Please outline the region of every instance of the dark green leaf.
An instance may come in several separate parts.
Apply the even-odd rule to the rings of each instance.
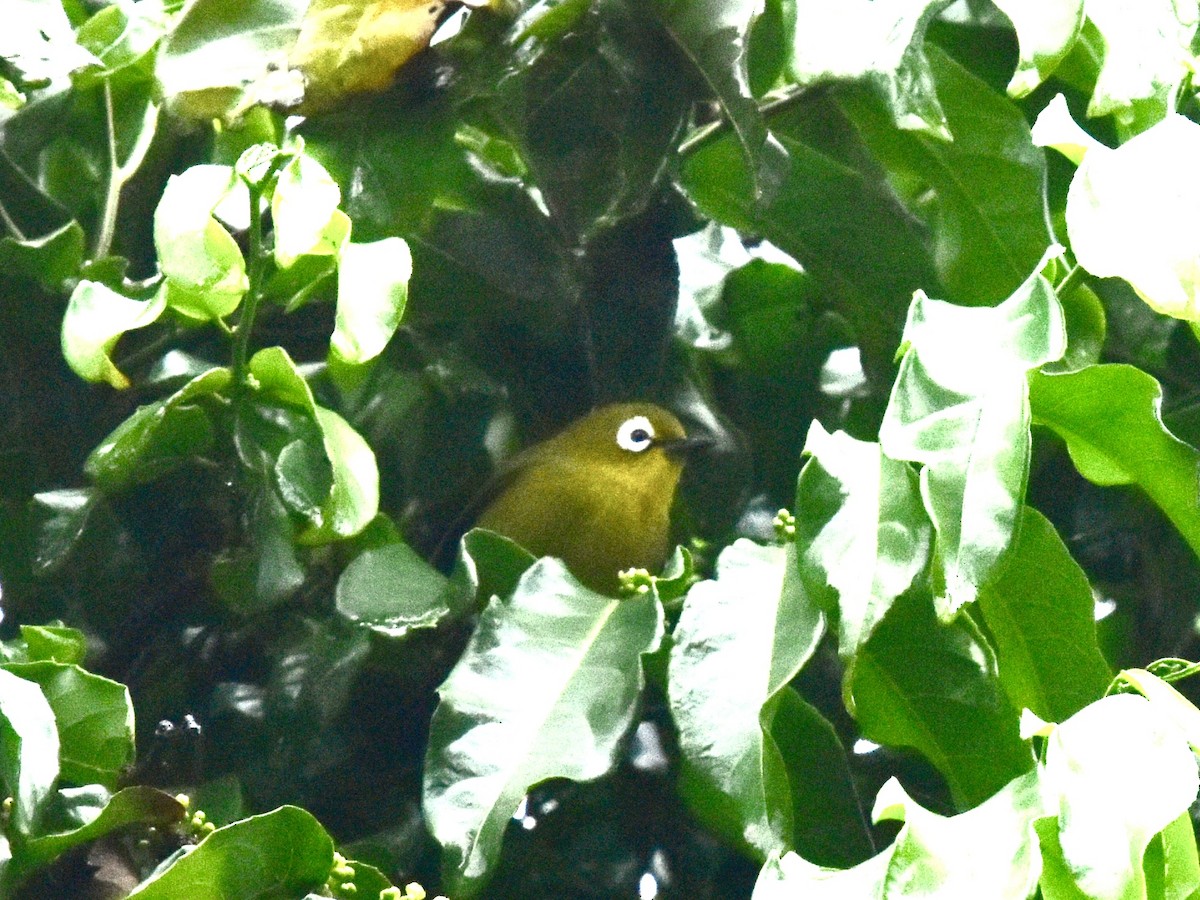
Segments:
[[[380,547],[366,550],[347,566],[338,581],[335,597],[338,611],[352,620],[368,626],[374,631],[392,637],[402,637],[413,629],[433,627],[450,612],[445,595],[451,588],[448,579],[415,553],[406,543],[393,543]]]
[[[1018,536],[999,578],[981,592],[978,603],[995,642],[1000,681],[1015,707],[1029,709],[1047,721],[1062,721],[1103,695],[1112,677],[1096,641],[1093,595],[1085,574],[1073,560],[1051,524],[1038,511],[1023,506],[1017,532]]]
[[[197,399],[222,393],[228,386],[231,376],[228,369],[214,368],[194,378],[168,398],[140,407],[91,452],[83,468],[103,492],[115,494],[135,484],[153,480],[207,449],[213,438],[212,424],[207,413],[195,403]]]
[[[245,898],[294,897],[319,888],[329,876],[334,863],[332,840],[312,814],[293,806],[284,806],[270,812],[251,817],[218,829],[208,836],[189,853],[144,881],[128,896],[132,900],[171,900],[187,896],[190,900],[227,900],[232,897]]]
[[[684,159],[681,175],[683,188],[704,213],[746,232],[759,234],[800,261],[828,301],[849,323],[862,350],[865,370],[881,382],[891,380],[892,362],[909,300],[917,287],[933,288],[937,281],[921,228],[902,208],[883,175],[871,161],[850,125],[828,101],[814,100],[771,121],[772,129],[792,158],[790,171],[773,203],[761,207],[754,199],[751,178],[737,143],[729,136],[707,144]]]
[[[252,615],[283,603],[304,584],[305,572],[297,557],[294,542],[294,531],[286,509],[274,491],[268,488],[260,488],[247,504],[244,544],[226,551],[214,560],[211,575],[214,588],[230,608],[243,615]]]
[[[33,498],[33,513],[38,525],[36,549],[33,564],[36,571],[43,572],[51,571],[63,563],[83,534],[96,501],[95,491],[88,489],[64,489],[36,494]]]
[[[498,853],[505,826],[529,788],[551,777],[590,779],[605,774],[613,764],[620,740],[632,723],[643,681],[640,656],[656,649],[663,634],[662,608],[650,597],[617,600],[604,597],[579,585],[556,559],[544,558],[528,569],[509,600],[494,599],[483,612],[470,645],[439,691],[441,700],[434,717],[425,768],[424,809],[429,828],[444,849],[457,896],[466,896],[480,889]]]
[[[769,202],[786,176],[788,163],[786,151],[770,133],[751,93],[747,59],[747,46],[752,27],[759,14],[761,4],[752,0],[655,0],[654,9],[670,36],[716,98],[739,143],[753,177],[753,195],[759,202]]]
[[[1034,765],[1032,753],[1018,733],[1018,715],[1000,686],[994,660],[962,618],[944,625],[938,622],[929,596],[916,590],[899,598],[858,655],[850,688],[854,712],[864,736],[882,745],[916,748],[943,774],[959,806],[968,807],[978,804]]]
[[[953,138],[952,142],[897,128],[883,103],[864,93],[845,93],[843,103],[872,153],[888,170],[904,177],[910,208],[930,223],[933,240],[933,256],[948,299],[965,304],[995,304],[1012,294],[1038,264],[1052,240],[1045,214],[1046,163],[1043,151],[1032,144],[1028,123],[1018,108],[937,48],[929,48],[929,63]]]
[[[23,240],[18,240],[8,236],[0,238],[0,264],[6,272],[16,272],[35,280],[48,291],[58,291],[65,280],[78,274],[84,261],[85,251],[85,235],[78,222],[72,220],[56,230],[41,237]]]
[[[49,661],[66,664],[81,664],[86,654],[86,641],[83,633],[76,629],[59,624],[42,626],[28,625],[20,625],[21,639],[26,643],[28,662]]]

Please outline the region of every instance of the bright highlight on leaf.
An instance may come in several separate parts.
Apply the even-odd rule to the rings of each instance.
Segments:
[[[1027,372],[1062,356],[1067,346],[1062,308],[1039,268],[1011,297],[995,308],[964,308],[916,294],[904,332],[905,353],[880,430],[880,445],[889,457],[923,463],[920,492],[937,530],[938,550],[945,571],[946,595],[940,602],[940,612],[947,616],[975,598],[1011,541],[1024,492],[1030,444]]]
[[[925,28],[945,5],[935,0],[841,0],[835,4],[820,0],[797,0],[792,67],[792,76],[800,86],[841,79],[865,79],[880,90],[898,128],[922,132],[944,141],[951,138],[923,49]]]
[[[80,377],[93,382],[105,382],[118,389],[129,387],[130,382],[110,358],[111,350],[125,332],[144,327],[156,321],[166,307],[161,290],[152,300],[139,301],[128,298],[97,282],[83,280],[77,285],[70,298],[61,327],[62,352],[69,366]]]
[[[1071,246],[1079,264],[1098,277],[1123,277],[1152,308],[1164,314],[1193,322],[1200,321],[1200,234],[1194,225],[1200,204],[1200,184],[1194,176],[1195,161],[1200,153],[1200,125],[1174,114],[1114,150],[1085,139],[1078,127],[1071,128],[1063,103],[1056,100],[1042,113],[1035,128],[1035,141],[1061,150],[1072,159],[1083,158],[1069,188],[1066,217]]]
[[[1020,60],[1007,88],[1009,96],[1017,98],[1027,95],[1052,74],[1069,52],[1082,27],[1084,19],[1084,0],[996,0],[996,6],[1012,21],[1017,33],[1020,49]]]
[[[233,214],[246,216],[249,202],[246,187],[235,177],[231,166],[200,165],[170,178],[154,215],[154,240],[165,281],[163,291],[168,305],[186,315],[201,320],[223,318],[237,309],[249,285],[245,261],[235,239],[213,213],[220,205],[229,204]]]
[[[351,228],[350,218],[338,208],[341,198],[340,188],[321,164],[300,151],[280,171],[273,195],[271,209],[275,235],[274,258],[283,269],[292,266],[299,257],[308,255],[337,256],[349,240]]]
[[[338,297],[335,329],[330,341],[331,350],[347,363],[361,364],[373,359],[381,353],[399,325],[407,302],[409,280],[412,274],[412,257],[407,242],[393,237],[366,244],[345,243],[340,256],[338,274]]]

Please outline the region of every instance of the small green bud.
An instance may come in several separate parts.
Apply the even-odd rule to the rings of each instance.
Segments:
[[[774,519],[773,523],[777,538],[781,542],[785,543],[794,541],[796,530],[796,520],[793,514],[785,508],[779,510]]]
[[[630,568],[619,572],[619,586],[621,596],[644,596],[652,590],[655,578],[645,568]]]

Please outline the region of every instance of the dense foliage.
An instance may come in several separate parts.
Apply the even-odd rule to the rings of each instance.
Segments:
[[[1200,714],[1187,697],[1200,643],[1200,232],[1200,110],[1192,83],[1200,8],[1194,0],[840,0],[496,0],[375,3],[316,0],[0,0],[0,601],[0,780],[0,897],[470,897],[806,897],[1183,898],[1200,895],[1194,823]],[[470,526],[465,513],[502,460],[601,403],[638,398],[666,406],[716,447],[688,469],[674,515],[680,547],[662,574],[631,574],[619,599],[583,588],[562,565]]]

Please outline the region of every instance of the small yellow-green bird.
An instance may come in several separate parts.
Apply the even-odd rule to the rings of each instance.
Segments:
[[[537,556],[558,556],[584,585],[608,595],[617,594],[620,570],[636,567],[657,572],[665,562],[669,548],[670,512],[684,463],[691,452],[710,443],[706,438],[688,437],[680,421],[668,411],[649,403],[621,403],[602,407],[576,421],[555,436],[518,454],[505,468],[498,483],[498,493],[478,517],[476,524],[512,539]]]

